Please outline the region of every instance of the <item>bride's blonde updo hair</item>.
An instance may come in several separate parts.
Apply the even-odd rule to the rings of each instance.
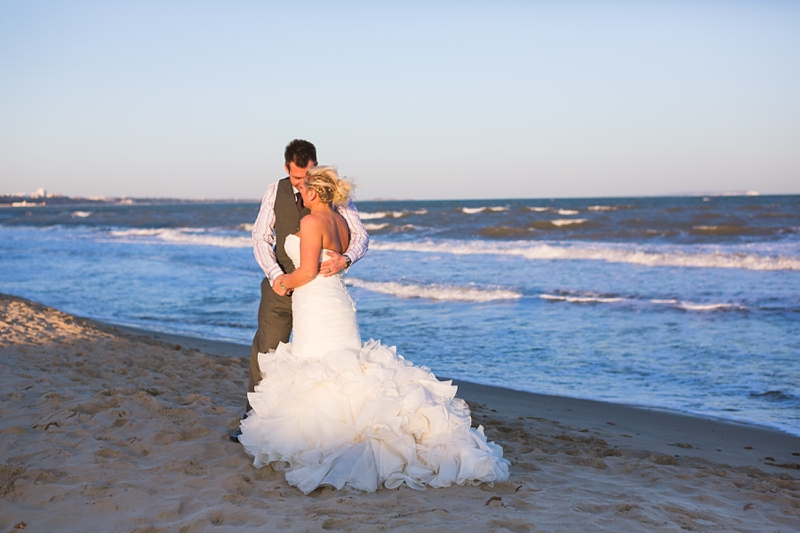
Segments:
[[[346,204],[351,197],[355,185],[350,180],[344,179],[339,179],[337,170],[333,167],[329,166],[315,166],[308,170],[304,183],[307,188],[315,190],[323,203],[331,203],[335,205]]]

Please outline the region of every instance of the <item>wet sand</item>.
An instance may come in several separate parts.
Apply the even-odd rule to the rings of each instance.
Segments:
[[[508,483],[416,491],[404,487],[370,494],[321,488],[306,497],[269,468],[255,469],[240,446],[227,440],[227,432],[237,426],[244,400],[249,347],[111,326],[68,315],[20,298],[0,295],[0,532],[25,528],[31,531],[134,531],[138,532],[259,531],[511,531],[800,531],[800,438],[766,428],[621,405],[532,394],[460,382],[459,393],[473,408],[473,423],[485,425],[487,436],[502,446],[512,465]]]

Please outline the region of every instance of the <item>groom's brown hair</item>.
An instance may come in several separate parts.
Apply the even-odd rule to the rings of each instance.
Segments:
[[[311,142],[299,139],[295,139],[286,146],[284,155],[285,157],[285,163],[288,169],[290,163],[294,162],[297,167],[304,168],[311,162],[316,166],[317,162],[316,148]]]

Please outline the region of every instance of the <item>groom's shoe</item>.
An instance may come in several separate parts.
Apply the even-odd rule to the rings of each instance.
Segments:
[[[234,442],[238,443],[239,442],[239,438],[242,434],[241,428],[240,427],[235,430],[230,432],[228,436],[231,441]],[[247,418],[248,415],[246,411],[242,416],[242,420]]]

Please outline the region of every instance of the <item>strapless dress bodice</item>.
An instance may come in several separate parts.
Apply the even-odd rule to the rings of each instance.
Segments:
[[[294,290],[292,297],[293,330],[292,337],[292,351],[296,356],[317,359],[335,348],[360,348],[361,341],[356,320],[355,306],[344,283],[343,272],[330,276],[317,275],[312,281]],[[300,238],[293,234],[287,236],[284,245],[287,254],[293,262],[296,268],[300,266]],[[320,263],[328,258],[324,253],[329,250],[323,249],[320,254]]]

